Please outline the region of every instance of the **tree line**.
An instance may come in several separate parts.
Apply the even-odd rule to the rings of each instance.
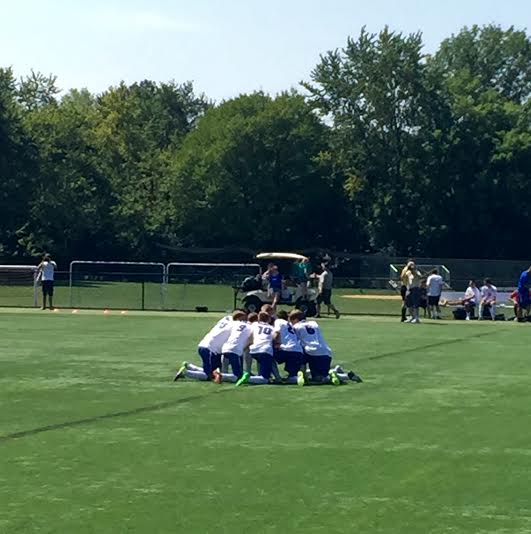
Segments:
[[[446,39],[432,56],[425,53],[421,34],[395,33],[386,28],[376,35],[363,30],[357,38],[349,38],[343,48],[325,53],[300,89],[272,96],[257,91],[216,104],[194,90],[192,83],[146,81],[113,87],[100,94],[74,89],[61,96],[55,77],[34,73],[17,80],[11,68],[0,68],[0,255],[5,262],[32,257],[46,250],[66,260],[74,258],[134,260],[171,257],[171,250],[180,247],[235,247],[295,250],[319,247],[334,250],[439,257],[516,258],[528,255],[526,244],[531,227],[531,40],[525,31],[491,26],[466,28]]]

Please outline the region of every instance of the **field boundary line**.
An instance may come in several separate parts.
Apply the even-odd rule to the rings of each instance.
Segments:
[[[432,343],[407,349],[400,350],[367,357],[354,360],[354,363],[377,360],[392,357],[399,356],[408,353],[423,350],[465,342],[471,340],[489,336],[500,333],[500,331],[490,331],[468,336],[466,337]]]
[[[51,431],[81,426],[91,424],[95,422],[103,421],[121,417],[126,417],[144,413],[153,412],[203,399],[233,390],[228,388],[205,394],[190,396],[146,406],[94,416],[81,419],[66,421],[20,431],[4,435],[0,435],[0,443],[18,439]]]

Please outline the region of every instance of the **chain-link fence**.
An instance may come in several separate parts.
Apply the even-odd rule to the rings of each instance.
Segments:
[[[229,269],[203,265],[200,269],[189,264],[186,268],[148,270],[139,266],[126,271],[118,266],[111,269],[96,265],[73,272],[60,271],[56,273],[54,305],[60,308],[83,308],[137,310],[205,310],[223,312],[243,305],[246,293],[238,290],[244,279],[256,273],[256,265]],[[402,266],[409,258],[337,254],[329,256],[335,276],[333,297],[336,305],[342,312],[349,314],[377,314],[394,315],[399,313],[401,304],[400,295],[390,284],[390,265]],[[452,300],[464,291],[470,279],[476,279],[479,283],[487,276],[503,291],[500,303],[510,305],[507,292],[515,287],[520,272],[526,268],[531,261],[463,260],[432,258],[416,259],[420,265],[443,265],[449,270],[451,278]],[[34,307],[34,289],[30,279],[25,283],[0,279],[0,306]],[[317,260],[313,263],[317,270]]]

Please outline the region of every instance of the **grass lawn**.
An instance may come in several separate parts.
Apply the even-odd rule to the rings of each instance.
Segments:
[[[360,385],[310,387],[264,386],[239,388],[186,381],[171,383],[176,361],[193,360],[197,341],[216,319],[215,315],[155,314],[104,315],[100,312],[65,313],[0,311],[3,334],[0,338],[0,533],[245,533],[328,534],[349,532],[402,534],[471,533],[531,533],[531,429],[528,416],[531,399],[529,353],[531,326],[511,323],[436,323],[404,326],[394,319],[357,317],[322,321],[326,337],[336,351],[336,360],[359,372],[366,381]]]
[[[54,303],[59,308],[71,307],[80,308],[142,309],[142,300],[146,310],[162,310],[164,301],[166,309],[188,311],[193,310],[198,306],[206,306],[212,311],[225,311],[233,308],[234,300],[234,291],[229,285],[199,284],[169,284],[163,298],[160,284],[146,282],[143,289],[141,283],[131,282],[86,282],[73,288],[71,293],[67,282],[60,282],[56,285]],[[397,299],[397,294],[390,291],[377,291],[353,289],[337,289],[334,293],[335,304],[342,312],[350,314],[399,314],[401,304],[400,300],[389,300],[389,297]],[[33,303],[33,289],[29,286],[0,286],[0,306],[24,306],[31,307]],[[238,302],[241,306],[242,293]],[[41,297],[39,291],[39,303]]]

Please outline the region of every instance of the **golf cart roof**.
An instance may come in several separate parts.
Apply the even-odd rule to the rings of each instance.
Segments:
[[[256,258],[260,260],[265,260],[286,259],[295,261],[300,260],[310,260],[305,256],[296,253],[278,252],[269,252],[267,253],[262,253],[257,255]]]

